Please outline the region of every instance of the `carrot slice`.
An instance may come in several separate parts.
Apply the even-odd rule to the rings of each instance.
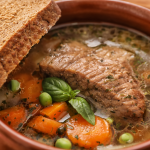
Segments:
[[[56,135],[57,129],[63,124],[56,121],[46,118],[42,116],[37,116],[33,118],[28,124],[28,126],[33,128],[38,131],[44,133],[51,135]]]
[[[11,127],[15,129],[17,129],[26,119],[27,113],[23,105],[18,105],[10,108],[8,108],[4,110],[0,111],[0,120],[1,120],[3,121]]]
[[[78,114],[78,115],[73,116],[66,124],[67,125],[67,129],[66,132],[68,137],[72,142],[73,144],[78,145],[81,147],[88,148],[93,148],[101,144],[106,145],[110,143],[112,135],[112,132],[109,123],[105,120],[97,116],[95,116],[96,122],[94,126],[87,122],[82,116]]]
[[[52,105],[41,110],[40,113],[40,114],[48,117],[49,118],[57,121],[64,117],[68,112],[66,111],[68,111],[68,107],[66,103],[67,102],[59,102],[55,103]]]
[[[38,80],[37,78],[32,78],[34,79],[30,80],[27,82],[26,83],[23,90],[22,91],[21,95],[20,96],[23,100],[23,98],[27,98],[27,102],[30,102],[28,103],[32,102],[39,103],[39,102],[38,98],[41,93],[42,89],[42,80]]]
[[[34,78],[33,77],[31,74],[27,73],[18,73],[14,75],[12,79],[14,79],[18,81],[19,83],[20,81],[20,87],[23,88],[25,86],[26,82]]]

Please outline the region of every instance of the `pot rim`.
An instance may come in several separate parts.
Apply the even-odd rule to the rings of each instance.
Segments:
[[[14,137],[12,138],[14,139],[10,138],[14,141],[20,143],[24,142],[24,146],[25,145],[28,147],[34,147],[34,149],[36,148],[38,150],[39,148],[39,150],[43,149],[48,150],[62,150],[60,149],[55,147],[49,146],[33,140],[26,137],[20,133],[15,130],[11,128],[7,125],[4,122],[0,121],[0,132],[7,136],[11,135],[10,134]],[[139,9],[145,12],[145,13],[149,13],[150,15],[150,9],[149,9],[145,7],[128,2],[124,1],[120,0],[122,1],[116,0],[91,0],[97,2],[99,1],[104,2],[110,2],[110,3],[112,2],[116,4],[120,4],[128,6],[131,6],[137,9]],[[150,140],[148,140],[143,142],[132,146],[120,149],[117,150],[142,150],[148,148],[150,148]],[[71,1],[77,2],[92,1],[90,0],[59,0],[61,1],[56,1],[56,2],[58,5],[66,2],[73,2]],[[6,132],[7,130],[7,134]],[[150,19],[149,20],[150,22]],[[10,135],[7,135],[8,134]]]

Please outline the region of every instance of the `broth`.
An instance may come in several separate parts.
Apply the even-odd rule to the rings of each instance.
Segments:
[[[105,47],[111,47],[112,49],[119,48],[131,53],[132,60],[130,63],[137,78],[140,82],[142,91],[146,94],[146,109],[144,117],[144,121],[135,123],[135,124],[122,123],[114,119],[114,122],[112,126],[113,130],[113,138],[110,145],[106,146],[100,145],[94,149],[115,149],[133,145],[134,144],[150,139],[150,135],[149,133],[150,127],[149,123],[150,119],[149,116],[150,112],[149,107],[150,81],[149,77],[150,73],[149,57],[150,53],[149,49],[150,47],[150,41],[147,37],[124,29],[111,26],[103,25],[80,25],[78,26],[71,26],[53,30],[43,37],[38,45],[35,45],[27,56],[14,71],[10,74],[6,84],[1,88],[0,93],[1,98],[0,103],[0,110],[3,110],[21,103],[25,106],[28,111],[30,110],[29,105],[21,96],[23,89],[22,89],[16,93],[11,92],[7,87],[8,82],[13,79],[15,79],[18,74],[24,73],[30,75],[30,79],[37,78],[36,82],[42,81],[45,76],[40,72],[39,65],[42,59],[57,49],[63,47],[64,43],[68,43],[74,41],[81,43],[85,47],[89,48],[95,51],[100,50]],[[49,135],[40,133],[32,129],[27,127],[27,123],[34,117],[29,112],[27,118],[17,129],[21,133],[30,138],[38,141],[45,144],[54,146],[55,141],[60,137],[58,136],[53,137]],[[134,135],[135,139],[133,144],[120,145],[118,141],[119,136],[124,132],[128,132]],[[108,118],[110,114],[107,114],[107,112],[104,108],[100,110],[94,107],[95,103],[92,102],[91,98],[85,96],[81,94],[78,94],[87,100],[91,104],[94,111],[95,111],[95,115],[99,116],[103,118]],[[60,120],[61,123],[67,120],[70,116],[68,113],[65,117]],[[73,145],[73,149],[82,149],[77,146]],[[74,108],[71,108],[70,112],[74,112]],[[29,99],[27,95],[27,101]],[[122,122],[126,122],[124,119]],[[35,102],[31,100],[30,102]]]

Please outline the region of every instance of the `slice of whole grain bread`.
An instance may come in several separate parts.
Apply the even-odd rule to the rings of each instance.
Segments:
[[[32,46],[39,42],[39,41],[43,35],[45,35],[48,31],[56,22],[59,19],[61,12],[59,8],[56,3],[52,0],[0,0],[0,87],[3,85],[6,80],[9,73],[13,70],[28,53]]]

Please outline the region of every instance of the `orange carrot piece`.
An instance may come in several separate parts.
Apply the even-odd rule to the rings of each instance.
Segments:
[[[41,110],[40,113],[40,114],[45,116],[49,118],[57,121],[64,117],[68,112],[66,111],[68,111],[68,107],[66,103],[67,102],[59,102],[55,103],[52,105]]]
[[[57,129],[63,124],[56,121],[46,118],[42,116],[37,116],[33,118],[28,124],[29,127],[31,127],[40,132],[51,135],[56,135]]]
[[[10,108],[8,108],[4,110],[0,111],[0,120],[1,120],[3,121],[11,127],[15,129],[17,129],[19,125],[25,121],[27,116],[27,113],[23,105],[18,105]]]
[[[95,116],[96,122],[94,126],[87,122],[80,114],[74,116],[66,123],[67,127],[66,132],[69,139],[71,140],[73,144],[77,144],[81,147],[89,148],[93,148],[99,145],[100,144],[106,145],[110,143],[112,135],[112,131],[108,122],[105,120],[97,116]]]
[[[20,96],[23,100],[23,98],[27,98],[27,102],[31,103],[29,102],[39,103],[39,101],[38,97],[40,96],[42,89],[42,80],[38,80],[37,78],[32,78],[34,79],[30,80],[27,82],[26,83],[23,90],[22,89],[22,94],[21,92]]]
[[[30,103],[29,106],[29,112],[30,114],[31,112],[32,116],[40,114],[40,109],[43,107],[39,104],[35,103]]]
[[[33,79],[33,78],[32,74],[26,73],[18,73],[14,75],[12,79],[14,79],[18,81],[19,83],[20,81],[20,87],[23,88],[25,86],[26,82],[32,79]]]

